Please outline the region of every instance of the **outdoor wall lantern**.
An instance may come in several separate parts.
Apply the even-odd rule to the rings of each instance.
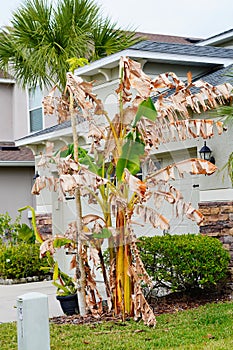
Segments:
[[[41,176],[39,174],[37,170],[33,177],[33,180],[37,180],[35,179]]]
[[[199,153],[201,158],[202,159],[206,160],[212,163],[213,164],[215,164],[215,159],[212,154],[212,150],[206,145],[206,141],[204,141],[204,146],[200,149]]]

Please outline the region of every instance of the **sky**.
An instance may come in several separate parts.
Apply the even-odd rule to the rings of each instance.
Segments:
[[[199,38],[207,38],[233,28],[233,0],[151,0],[96,0],[102,7],[103,14],[107,15],[120,26],[123,28],[131,28],[141,32],[148,33],[174,35]],[[21,0],[0,0],[0,26],[8,24],[10,20],[12,11],[16,10],[19,5],[24,1]]]

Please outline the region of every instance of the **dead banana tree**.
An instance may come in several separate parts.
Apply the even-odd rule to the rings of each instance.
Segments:
[[[31,193],[39,194],[40,190],[48,186],[52,189],[59,191],[60,199],[64,199],[66,193],[75,194],[79,191],[81,198],[88,198],[88,203],[96,204],[96,209],[102,213],[97,216],[97,211],[82,217],[81,231],[79,235],[80,253],[84,262],[86,281],[85,285],[87,305],[92,313],[97,314],[101,311],[101,297],[97,289],[93,272],[89,263],[91,259],[94,266],[101,266],[105,284],[109,310],[114,309],[115,314],[130,315],[137,319],[142,318],[147,325],[155,325],[156,321],[152,310],[145,299],[141,287],[142,283],[152,284],[145,270],[136,245],[136,238],[132,227],[133,217],[138,216],[143,222],[165,230],[169,230],[169,221],[156,209],[162,198],[173,206],[175,215],[180,216],[184,215],[200,224],[203,218],[200,212],[184,201],[182,194],[171,183],[176,178],[182,178],[184,173],[210,175],[215,172],[216,166],[204,160],[194,158],[175,163],[159,170],[155,170],[142,180],[136,177],[142,162],[148,162],[153,150],[163,143],[201,137],[205,139],[213,136],[215,129],[220,135],[223,130],[222,123],[207,119],[190,119],[190,110],[197,114],[210,109],[215,108],[217,104],[224,104],[231,96],[232,86],[228,84],[214,87],[202,81],[192,82],[190,73],[186,84],[173,73],[162,74],[152,80],[142,72],[140,64],[127,58],[122,58],[120,64],[121,78],[117,93],[119,97],[119,113],[112,117],[107,114],[102,103],[92,91],[92,84],[84,81],[70,73],[67,74],[67,90],[74,103],[72,110],[62,97],[55,97],[53,92],[43,100],[45,114],[56,114],[59,120],[67,120],[71,113],[81,113],[84,122],[89,124],[88,136],[93,140],[88,151],[78,147],[78,157],[73,155],[72,145],[55,156],[51,150],[52,144],[48,145],[47,154],[43,155],[39,166],[46,165],[51,157],[59,169],[59,177],[37,177]],[[101,245],[107,239],[110,253],[109,274],[105,265]],[[74,238],[77,227],[73,224],[66,233],[67,238]],[[167,95],[158,93],[160,88],[166,88],[174,92]],[[106,121],[104,125],[99,122],[100,116],[105,117]],[[133,98],[132,90],[136,91]]]

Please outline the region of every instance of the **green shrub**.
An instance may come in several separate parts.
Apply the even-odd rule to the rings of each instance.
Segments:
[[[45,272],[39,269],[43,266],[47,266],[47,262],[46,259],[40,259],[39,254],[39,246],[35,244],[20,243],[13,245],[6,245],[0,244],[0,278],[6,279],[17,279],[21,278],[37,276],[41,276],[45,275]]]
[[[6,214],[0,214],[0,239],[2,242],[6,241],[10,241],[15,242],[16,240],[17,232],[20,227],[20,225],[21,215],[19,214],[16,218],[14,222],[12,222],[12,218],[10,216],[8,212],[4,213]]]
[[[195,288],[211,288],[215,286],[226,278],[228,273],[229,253],[223,247],[221,242],[214,238],[197,234],[169,235],[164,236],[142,237],[139,239],[138,246],[141,253],[141,257],[147,271],[154,281],[156,287],[165,287],[172,291],[189,291]]]
[[[21,214],[19,214],[16,218],[14,222],[8,213],[7,211],[5,214],[0,214],[0,243],[6,243],[16,244],[20,242],[33,243],[35,243],[35,235],[33,229],[24,223],[20,224],[21,218]]]

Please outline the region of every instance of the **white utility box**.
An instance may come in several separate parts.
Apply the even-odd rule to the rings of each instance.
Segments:
[[[32,293],[28,293],[18,297],[17,300],[17,326],[18,346],[18,350],[50,350],[49,320],[48,305],[48,299],[47,295],[41,293],[33,292]]]

